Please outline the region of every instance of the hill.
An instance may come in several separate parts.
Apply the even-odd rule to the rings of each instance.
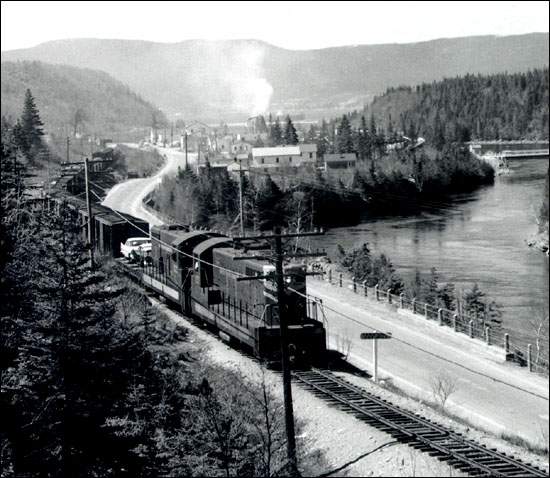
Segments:
[[[545,69],[537,69],[524,73],[485,75],[468,75],[420,85],[414,88],[408,87],[390,88],[383,95],[376,97],[363,113],[368,116],[372,113],[376,119],[376,123],[387,131],[400,130],[410,134],[419,134],[438,147],[442,147],[447,141],[467,141],[471,139],[492,140],[517,140],[521,139],[548,140],[549,102],[549,70]],[[360,113],[353,113],[352,118],[357,123]]]
[[[469,73],[493,74],[503,72],[519,72],[548,65],[548,32],[513,36],[482,36],[436,40],[418,43],[350,46],[312,50],[287,50],[254,40],[209,41],[195,40],[169,44],[139,41],[90,39],[63,40],[45,43],[32,48],[2,52],[2,60],[37,60],[102,70],[127,84],[135,91],[168,113],[181,113],[184,118],[229,119],[262,112],[302,113],[315,118],[360,108],[374,96],[392,86],[411,85]]]
[[[1,114],[12,119],[19,117],[22,111],[24,95],[27,88],[31,90],[36,101],[46,132],[61,135],[72,133],[76,130],[89,134],[106,135],[110,137],[118,132],[125,133],[135,129],[149,127],[154,113],[162,117],[154,106],[140,97],[127,86],[104,72],[63,65],[54,65],[33,61],[7,62],[1,64]]]

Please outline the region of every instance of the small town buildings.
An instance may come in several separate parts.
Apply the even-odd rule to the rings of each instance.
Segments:
[[[323,157],[323,165],[325,171],[336,169],[344,169],[355,168],[357,161],[357,157],[355,153],[333,153],[331,154],[325,154]]]

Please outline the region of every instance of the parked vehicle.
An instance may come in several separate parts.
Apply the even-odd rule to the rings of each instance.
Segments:
[[[125,258],[130,259],[130,257],[133,252],[141,256],[141,250],[145,251],[148,247],[149,252],[151,249],[151,240],[147,237],[133,237],[128,239],[125,243],[121,243],[120,249],[121,253]]]

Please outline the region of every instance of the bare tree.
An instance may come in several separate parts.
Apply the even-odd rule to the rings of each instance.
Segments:
[[[457,388],[457,379],[449,374],[447,371],[440,371],[437,375],[433,377],[430,384],[433,396],[437,403],[441,405],[443,409],[448,399],[452,394],[456,392]]]
[[[546,361],[545,357],[548,357],[549,323],[549,315],[548,310],[541,307],[541,308],[532,310],[532,313],[528,321],[529,327],[530,327],[535,339],[535,356],[533,362],[548,374],[548,364]]]
[[[260,414],[254,414],[254,419],[252,423],[261,441],[258,451],[259,451],[260,470],[258,470],[261,476],[270,477],[276,475],[278,470],[282,468],[286,462],[286,457],[285,450],[286,440],[285,429],[283,419],[284,415],[281,402],[275,399],[275,387],[267,381],[265,365],[262,363],[260,366],[260,373],[259,394],[257,389],[248,388],[248,392],[254,403],[260,410]]]
[[[336,334],[336,348],[338,352],[340,352],[345,360],[348,360],[351,351],[352,345],[352,339],[347,336]]]

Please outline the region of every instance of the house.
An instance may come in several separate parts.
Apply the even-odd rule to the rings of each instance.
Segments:
[[[308,161],[315,162],[317,161],[317,145],[315,144],[300,144],[299,146],[303,157]]]
[[[334,153],[332,154],[325,154],[323,157],[323,162],[324,170],[326,171],[330,169],[347,169],[355,167],[357,160],[356,153]]]
[[[317,148],[315,144],[298,144],[300,145],[271,147],[263,148],[252,148],[252,159],[251,168],[261,168],[266,172],[270,169],[286,167],[301,167],[307,165],[314,165],[317,159]]]
[[[249,143],[242,140],[238,140],[232,144],[230,148],[231,155],[232,154],[247,154],[251,152],[253,147],[252,144]]]

